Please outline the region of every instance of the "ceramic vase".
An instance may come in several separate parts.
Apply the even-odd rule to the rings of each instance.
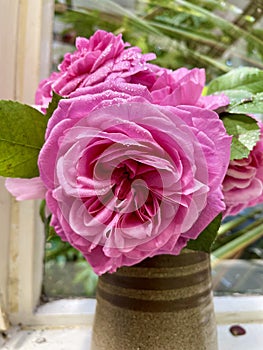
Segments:
[[[97,302],[92,339],[91,350],[217,350],[217,338],[210,270],[210,258],[208,253],[186,250],[178,256],[162,255],[147,259],[136,265],[129,267],[122,267],[112,274],[105,274],[100,277],[97,289]]]

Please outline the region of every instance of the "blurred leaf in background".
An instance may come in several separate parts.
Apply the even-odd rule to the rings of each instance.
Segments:
[[[96,286],[98,277],[87,262],[83,257],[80,252],[71,247],[68,243],[61,241],[60,237],[54,236],[46,243],[45,264],[45,269],[43,285],[43,293],[46,298],[50,299],[55,298],[80,296],[85,297],[95,297]]]
[[[157,63],[165,67],[175,69],[182,66],[189,67],[206,67],[208,78],[210,79],[241,64],[263,68],[263,42],[260,30],[257,26],[262,17],[263,0],[258,0],[239,7],[230,2],[210,0],[187,1],[179,0],[153,0],[137,1],[133,11],[118,5],[117,1],[103,0],[91,0],[87,2],[75,1],[62,14],[58,14],[61,20],[69,26],[62,35],[67,38],[66,32],[89,37],[97,28],[123,34],[124,39],[134,45],[140,46],[143,51],[154,51],[157,55]]]

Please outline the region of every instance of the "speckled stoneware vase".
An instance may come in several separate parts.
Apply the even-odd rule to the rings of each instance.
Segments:
[[[121,267],[116,273],[103,275],[99,279],[97,291],[97,305],[93,329],[91,350],[217,350],[217,340],[216,327],[211,286],[210,263],[209,254],[187,250],[178,256],[163,255],[147,259],[133,267]]]

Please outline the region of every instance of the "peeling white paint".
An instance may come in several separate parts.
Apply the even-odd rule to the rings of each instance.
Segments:
[[[38,350],[70,350],[74,349],[81,350],[90,350],[90,346],[92,330],[91,327],[76,327],[74,328],[70,328],[47,330],[38,330],[30,331],[26,330],[18,331],[0,350]],[[263,332],[263,324],[242,324],[242,327],[246,329],[246,334],[242,336],[236,337],[229,332],[230,324],[228,325],[222,325],[218,327],[218,336],[219,350],[262,350],[263,338],[262,336]]]

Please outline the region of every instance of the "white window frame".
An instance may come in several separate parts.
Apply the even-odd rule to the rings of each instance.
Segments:
[[[49,74],[51,36],[52,32],[53,0],[9,0],[1,3],[0,22],[0,53],[1,75],[0,98],[16,100],[29,104],[34,103],[34,96],[39,80]],[[0,235],[0,254],[1,258],[0,281],[0,300],[1,314],[7,314],[11,322],[17,323],[21,317],[34,309],[39,299],[41,285],[43,248],[44,239],[43,234],[37,232],[39,225],[35,220],[37,216],[37,207],[33,201],[19,203],[9,196],[4,187],[4,179],[0,180],[0,220],[1,224]],[[1,329],[7,328],[8,324],[2,317]]]
[[[44,235],[38,212],[40,203],[34,201],[16,202],[7,192],[4,187],[4,180],[0,178],[0,255],[1,259],[0,278],[0,330],[8,329],[8,321],[13,325],[23,324],[28,327],[55,327],[84,325],[88,326],[92,324],[96,301],[92,299],[59,300],[39,306],[41,290],[43,269]],[[50,52],[52,32],[53,0],[10,0],[1,2],[0,23],[0,53],[1,78],[0,99],[15,99],[31,105],[34,101],[34,93],[39,81],[49,74]],[[215,297],[215,305],[218,325],[238,322],[249,323],[263,322],[263,296],[247,296],[245,297]]]

